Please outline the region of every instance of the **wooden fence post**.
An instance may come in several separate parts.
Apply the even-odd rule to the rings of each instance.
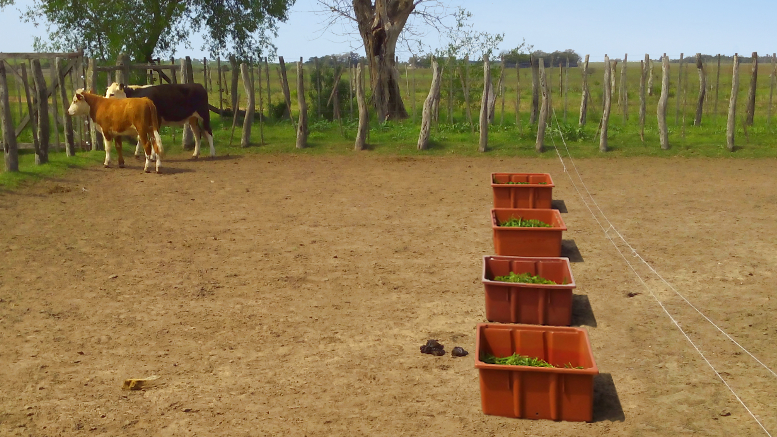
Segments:
[[[701,53],[696,53],[696,66],[698,71],[699,77],[699,94],[697,102],[696,114],[694,122],[694,126],[701,126],[701,122],[704,102],[706,94],[706,73],[702,62]]]
[[[217,57],[217,80],[219,99],[219,108],[220,114],[223,114],[223,94],[222,75],[221,68],[220,57]]]
[[[319,66],[319,58],[315,56],[314,61],[314,73],[313,78],[315,78],[316,102],[316,113],[317,119],[321,119],[321,79],[321,74]],[[333,85],[337,87],[337,84]]]
[[[91,122],[90,134],[91,150],[94,151],[103,150],[103,138],[101,133],[97,129],[95,124]],[[97,78],[96,61],[94,57],[89,59],[89,71],[87,88],[91,91],[89,92],[97,93],[96,87],[97,85]]]
[[[682,94],[683,76],[683,53],[680,54],[678,73],[678,82],[676,92],[676,99],[675,126],[679,125],[679,115],[681,98]]]
[[[73,129],[72,118],[67,110],[70,103],[70,99],[74,96],[67,96],[67,93],[65,85],[65,72],[60,67],[60,59],[58,56],[55,60],[55,67],[59,80],[59,89],[63,107],[63,116],[65,129],[66,153],[68,157],[74,156],[75,152],[74,132]]]
[[[664,52],[662,59],[662,84],[660,97],[658,102],[657,111],[660,145],[663,150],[668,150],[670,146],[668,139],[668,132],[666,119],[668,95],[669,91],[669,61],[667,56]]]
[[[434,101],[438,99],[441,80],[441,72],[435,59],[432,59],[431,63],[432,71],[432,79],[429,93],[423,104],[422,118],[419,136],[417,144],[417,150],[426,150],[428,146],[428,142],[432,123],[432,116]]]
[[[627,74],[627,54],[625,54],[623,62],[621,66],[619,90],[619,103],[622,108],[623,123],[625,124],[628,119],[628,97],[627,82],[626,78]]]
[[[515,116],[515,122],[517,127],[519,128],[519,132],[522,132],[522,128],[520,120],[520,102],[521,98],[520,75],[520,63],[516,61],[516,77],[517,81],[516,88]]]
[[[115,73],[115,82],[122,84],[128,85],[129,79],[127,72],[127,68],[128,56],[122,52],[117,58],[116,65],[118,68]]]
[[[472,117],[470,101],[469,86],[469,75],[468,73],[470,64],[468,56],[465,56],[463,70],[463,76],[460,69],[459,77],[462,83],[462,87],[464,95],[465,101],[465,107],[467,119],[471,129],[471,132],[474,133],[474,123]],[[415,84],[415,78],[414,81]]]
[[[193,83],[193,73],[191,59],[188,55],[187,57],[181,59],[181,75],[182,83]],[[187,122],[183,127],[182,140],[182,146],[183,150],[193,150],[195,142],[193,131]]]
[[[489,116],[488,105],[488,97],[490,89],[489,88],[491,83],[490,76],[490,66],[488,54],[483,55],[484,81],[483,92],[481,100],[481,106],[479,122],[480,129],[479,146],[479,151],[484,153],[487,149]]]
[[[297,127],[296,149],[302,149],[307,147],[308,129],[308,119],[307,106],[305,98],[304,82],[303,59],[301,56],[297,66],[297,89],[299,113],[299,121]],[[339,105],[339,101],[335,103]]]
[[[640,90],[640,108],[639,112],[640,134],[641,141],[644,143],[644,129],[646,114],[646,83],[650,62],[649,55],[645,53],[645,59],[641,63]]]
[[[243,83],[247,98],[247,106],[243,122],[241,141],[241,147],[245,148],[250,146],[250,137],[255,107],[253,83],[252,82],[248,71],[248,67],[245,63],[241,63],[240,67]]]
[[[756,95],[757,78],[758,68],[758,57],[757,52],[752,52],[752,60],[751,79],[748,96],[746,118],[746,124],[752,127],[754,120],[755,105]]]
[[[271,90],[270,76],[269,65],[269,57],[265,57],[264,63],[265,65],[265,75],[266,83],[267,101],[268,115],[271,114],[272,109]]]
[[[412,65],[413,69],[412,80],[412,90],[411,95],[412,101],[413,121],[417,120],[416,119],[416,74],[417,66],[416,57],[415,54],[412,58]]]
[[[5,172],[18,172],[18,149],[12,117],[9,98],[10,92],[8,86],[6,72],[5,62],[0,59],[0,121],[2,129],[2,143],[4,152],[5,168]]]
[[[775,84],[775,79],[777,79],[777,63],[775,62],[777,57],[777,53],[773,53],[771,60],[772,70],[770,77],[770,91],[768,109],[767,126],[770,126],[771,122],[772,115],[773,101],[774,88]]]
[[[648,57],[649,61],[648,71],[649,71],[648,81],[647,86],[648,92],[648,96],[653,96],[653,89],[654,67],[653,60]]]
[[[177,72],[175,68],[173,68],[169,71],[171,71],[171,82],[172,84],[176,84],[178,83],[177,78]],[[176,64],[175,58],[171,56],[170,61],[171,65],[175,66]]]
[[[281,85],[286,105],[286,113],[294,126],[295,123],[291,113],[291,106],[290,91],[288,81],[286,68],[283,56],[279,56],[279,72],[281,81]]]
[[[587,54],[583,65],[582,74],[582,95],[580,108],[579,121],[579,126],[585,126],[587,119],[587,109],[589,97],[588,75],[589,55]]]
[[[17,76],[14,81],[16,86],[17,96],[19,119],[23,119],[24,106],[22,102],[22,97],[21,82]],[[16,64],[17,68],[19,66],[19,62],[17,59]],[[9,67],[15,68],[8,62]]]
[[[732,86],[728,113],[727,126],[727,147],[729,151],[734,151],[735,145],[736,106],[739,83],[739,61],[738,54],[735,54],[733,61]]]
[[[608,151],[607,134],[608,136],[608,126],[611,104],[612,87],[605,86],[603,112],[601,122],[601,127],[599,151],[604,152]],[[604,56],[604,82],[605,84],[610,82],[613,72],[610,61],[607,55]]]
[[[239,72],[240,67],[235,56],[230,54],[229,60],[230,64],[231,78],[230,86],[231,98],[231,107],[234,112],[238,105],[238,82],[240,71]]]
[[[535,151],[541,154],[544,150],[544,141],[549,105],[548,90],[547,81],[544,64],[544,59],[540,57],[541,58],[537,58],[538,64],[538,70],[539,88],[541,95],[541,105],[538,120],[538,126],[535,147]]]
[[[34,148],[36,155],[40,147],[38,136],[37,121],[37,116],[33,102],[33,97],[30,93],[30,85],[27,73],[27,64],[21,63],[22,83],[25,93],[29,117],[29,124],[33,138]]]
[[[203,85],[207,94],[209,93],[208,78],[208,69],[207,58],[203,58]]]
[[[47,87],[39,59],[34,59],[32,63],[33,67],[33,77],[37,94],[36,103],[37,123],[39,146],[35,151],[36,155],[35,160],[36,165],[44,164],[48,162],[48,155],[50,131],[49,127],[48,98]]]
[[[58,152],[61,146],[60,137],[58,115],[58,99],[55,84],[57,83],[57,79],[55,67],[55,61],[52,57],[49,61],[49,75],[50,83],[52,88],[50,93],[52,100],[52,104],[50,108],[52,115],[53,128],[55,140],[55,148]]]
[[[263,132],[264,117],[263,110],[263,103],[262,74],[262,62],[260,57],[257,63],[257,75],[259,80],[257,82],[258,87],[259,107],[259,116],[260,138],[260,145],[264,145],[265,143]]]
[[[720,75],[721,65],[721,55],[717,54],[716,84],[715,85],[715,99],[713,112],[714,116],[713,122],[717,120],[717,115],[718,115],[717,111],[719,96]]]
[[[369,129],[369,115],[366,102],[362,77],[362,67],[359,63],[356,68],[356,78],[355,82],[356,90],[356,95],[359,113],[359,122],[355,144],[355,150],[364,150]]]
[[[537,119],[539,108],[539,70],[537,60],[534,55],[530,55],[530,59],[532,78],[532,101],[531,106],[530,119],[529,124],[532,125],[537,121]]]
[[[566,62],[566,66],[564,74],[564,84],[563,88],[564,100],[564,122],[566,125],[567,121],[568,97],[569,91],[569,82],[568,84],[569,76],[569,58],[567,55]]]
[[[499,92],[501,96],[501,106],[500,125],[504,125],[505,105],[505,78],[506,80],[505,67],[506,67],[504,54],[501,57],[501,69],[499,83]]]

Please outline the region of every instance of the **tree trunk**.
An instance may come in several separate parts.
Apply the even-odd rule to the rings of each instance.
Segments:
[[[438,67],[438,64],[436,60],[432,60],[432,80],[430,90],[423,106],[421,126],[417,146],[417,150],[425,150],[427,149],[431,126],[433,109],[435,100],[439,99],[440,86],[441,80],[441,72]]]
[[[752,61],[751,80],[749,89],[747,105],[746,122],[747,126],[752,126],[754,121],[755,104],[756,96],[757,77],[758,69],[758,57],[757,52],[752,52]]]
[[[665,53],[662,58],[662,83],[661,92],[657,108],[657,117],[658,121],[660,145],[663,150],[668,150],[670,146],[668,140],[668,132],[666,119],[669,88],[669,63],[668,58]]]
[[[697,102],[696,114],[694,124],[696,126],[701,126],[701,122],[703,110],[703,106],[706,94],[706,74],[700,53],[696,53],[696,66],[698,71],[699,77],[699,94]]]
[[[480,127],[479,151],[484,153],[487,149],[488,137],[488,126],[489,122],[488,119],[488,98],[490,90],[490,65],[487,53],[483,58],[484,78],[484,86],[481,101],[481,107],[479,123]]]
[[[5,172],[18,172],[18,151],[9,98],[10,92],[7,81],[5,62],[0,60],[0,127],[2,127],[2,143],[4,151],[5,167]]]
[[[543,58],[538,58],[538,71],[539,85],[541,96],[541,106],[538,121],[538,127],[535,146],[535,151],[541,154],[544,150],[544,141],[549,105],[547,81],[545,71]]]
[[[359,115],[359,122],[355,145],[355,150],[364,150],[366,146],[366,141],[369,129],[369,118],[362,77],[362,67],[360,63],[356,69],[356,79],[355,83],[356,89],[356,93]]]
[[[245,148],[250,146],[250,142],[251,130],[254,117],[255,107],[255,101],[253,85],[248,69],[248,67],[245,63],[241,63],[240,68],[244,87],[247,98],[247,105],[244,117],[241,141],[241,147]]]
[[[537,121],[537,117],[539,109],[539,72],[537,60],[533,55],[530,55],[530,60],[532,76],[532,100],[529,125],[533,125]]]
[[[649,63],[649,55],[646,53],[644,61],[641,61],[640,93],[640,108],[639,112],[640,134],[641,141],[644,143],[644,129],[646,114],[646,82],[648,73]]]
[[[735,141],[736,107],[739,84],[739,61],[738,54],[735,54],[733,61],[732,86],[728,113],[727,126],[727,147],[729,151],[734,151],[735,145]]]
[[[307,107],[305,97],[304,84],[303,61],[301,57],[297,65],[297,89],[299,113],[299,121],[297,127],[296,149],[302,149],[307,147],[308,127],[308,118]],[[337,83],[333,84],[336,88]],[[339,102],[335,103],[339,106]]]
[[[370,81],[373,102],[375,106],[378,118],[381,123],[389,119],[403,119],[408,117],[402,99],[400,88],[400,76],[396,66],[395,52],[397,41],[410,15],[418,2],[403,0],[375,0],[373,5],[373,0],[353,0],[354,13],[363,42],[370,70]]]
[[[599,151],[604,152],[608,151],[607,137],[608,133],[608,125],[611,106],[612,87],[605,87],[603,112],[601,120],[601,127]],[[609,83],[613,75],[614,66],[613,68],[607,55],[604,56],[604,84]]]
[[[586,124],[587,116],[587,110],[589,97],[588,74],[589,55],[585,55],[585,60],[583,65],[582,76],[582,94],[580,110],[579,119],[579,126],[583,126]]]
[[[39,142],[35,150],[36,155],[35,160],[36,165],[44,164],[48,162],[49,137],[50,136],[49,127],[48,100],[47,88],[39,59],[35,59],[32,64],[33,66],[33,78],[35,85],[37,96],[36,100],[37,123],[38,138]]]

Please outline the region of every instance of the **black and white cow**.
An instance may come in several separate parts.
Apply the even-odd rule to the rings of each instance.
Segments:
[[[194,158],[199,157],[201,137],[204,132],[209,142],[211,158],[215,156],[207,93],[202,85],[194,83],[186,84],[165,84],[150,86],[125,86],[124,84],[112,83],[106,91],[106,98],[134,98],[147,97],[153,102],[157,109],[157,113],[160,120],[160,125],[189,125],[194,133],[195,143]],[[136,157],[140,150],[136,148]],[[198,124],[201,119],[202,127]]]

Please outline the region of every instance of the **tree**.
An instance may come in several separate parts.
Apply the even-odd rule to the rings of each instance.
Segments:
[[[439,23],[441,16],[435,8],[439,6],[438,2],[430,0],[318,0],[328,13],[333,14],[329,25],[342,18],[356,22],[370,68],[370,83],[373,101],[379,120],[407,118],[408,115],[403,103],[399,86],[400,79],[398,71],[395,66],[396,45],[411,15],[417,15],[433,23]]]
[[[23,14],[24,20],[37,24],[46,23],[49,41],[36,40],[36,49],[69,50],[84,48],[88,55],[104,59],[115,59],[120,52],[127,53],[131,58],[149,63],[156,55],[171,54],[179,43],[189,43],[189,35],[203,30],[207,48],[213,56],[233,53],[242,59],[250,59],[260,54],[263,48],[271,47],[270,37],[275,35],[277,21],[286,21],[288,10],[295,0],[127,0],[115,1],[93,0],[35,0]],[[11,4],[14,0],[0,0],[0,6]]]

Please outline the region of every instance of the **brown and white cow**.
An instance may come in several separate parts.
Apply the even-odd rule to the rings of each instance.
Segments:
[[[142,143],[146,156],[144,171],[149,173],[152,151],[156,153],[156,172],[159,173],[161,166],[161,154],[163,150],[159,129],[158,117],[156,108],[151,100],[146,98],[138,99],[109,99],[78,89],[67,112],[71,115],[88,115],[103,135],[106,155],[104,165],[109,168],[110,158],[111,139],[115,142],[120,167],[124,167],[124,161],[122,151],[121,135],[137,136]]]
[[[123,84],[113,83],[107,88],[105,96],[109,98],[140,98],[145,97],[152,100],[157,109],[160,125],[188,125],[194,133],[195,145],[193,156],[195,158],[199,157],[201,138],[203,132],[209,141],[211,158],[215,156],[207,93],[202,85],[194,83],[182,84],[164,84],[149,86],[127,86]],[[202,127],[198,124],[202,120]]]

